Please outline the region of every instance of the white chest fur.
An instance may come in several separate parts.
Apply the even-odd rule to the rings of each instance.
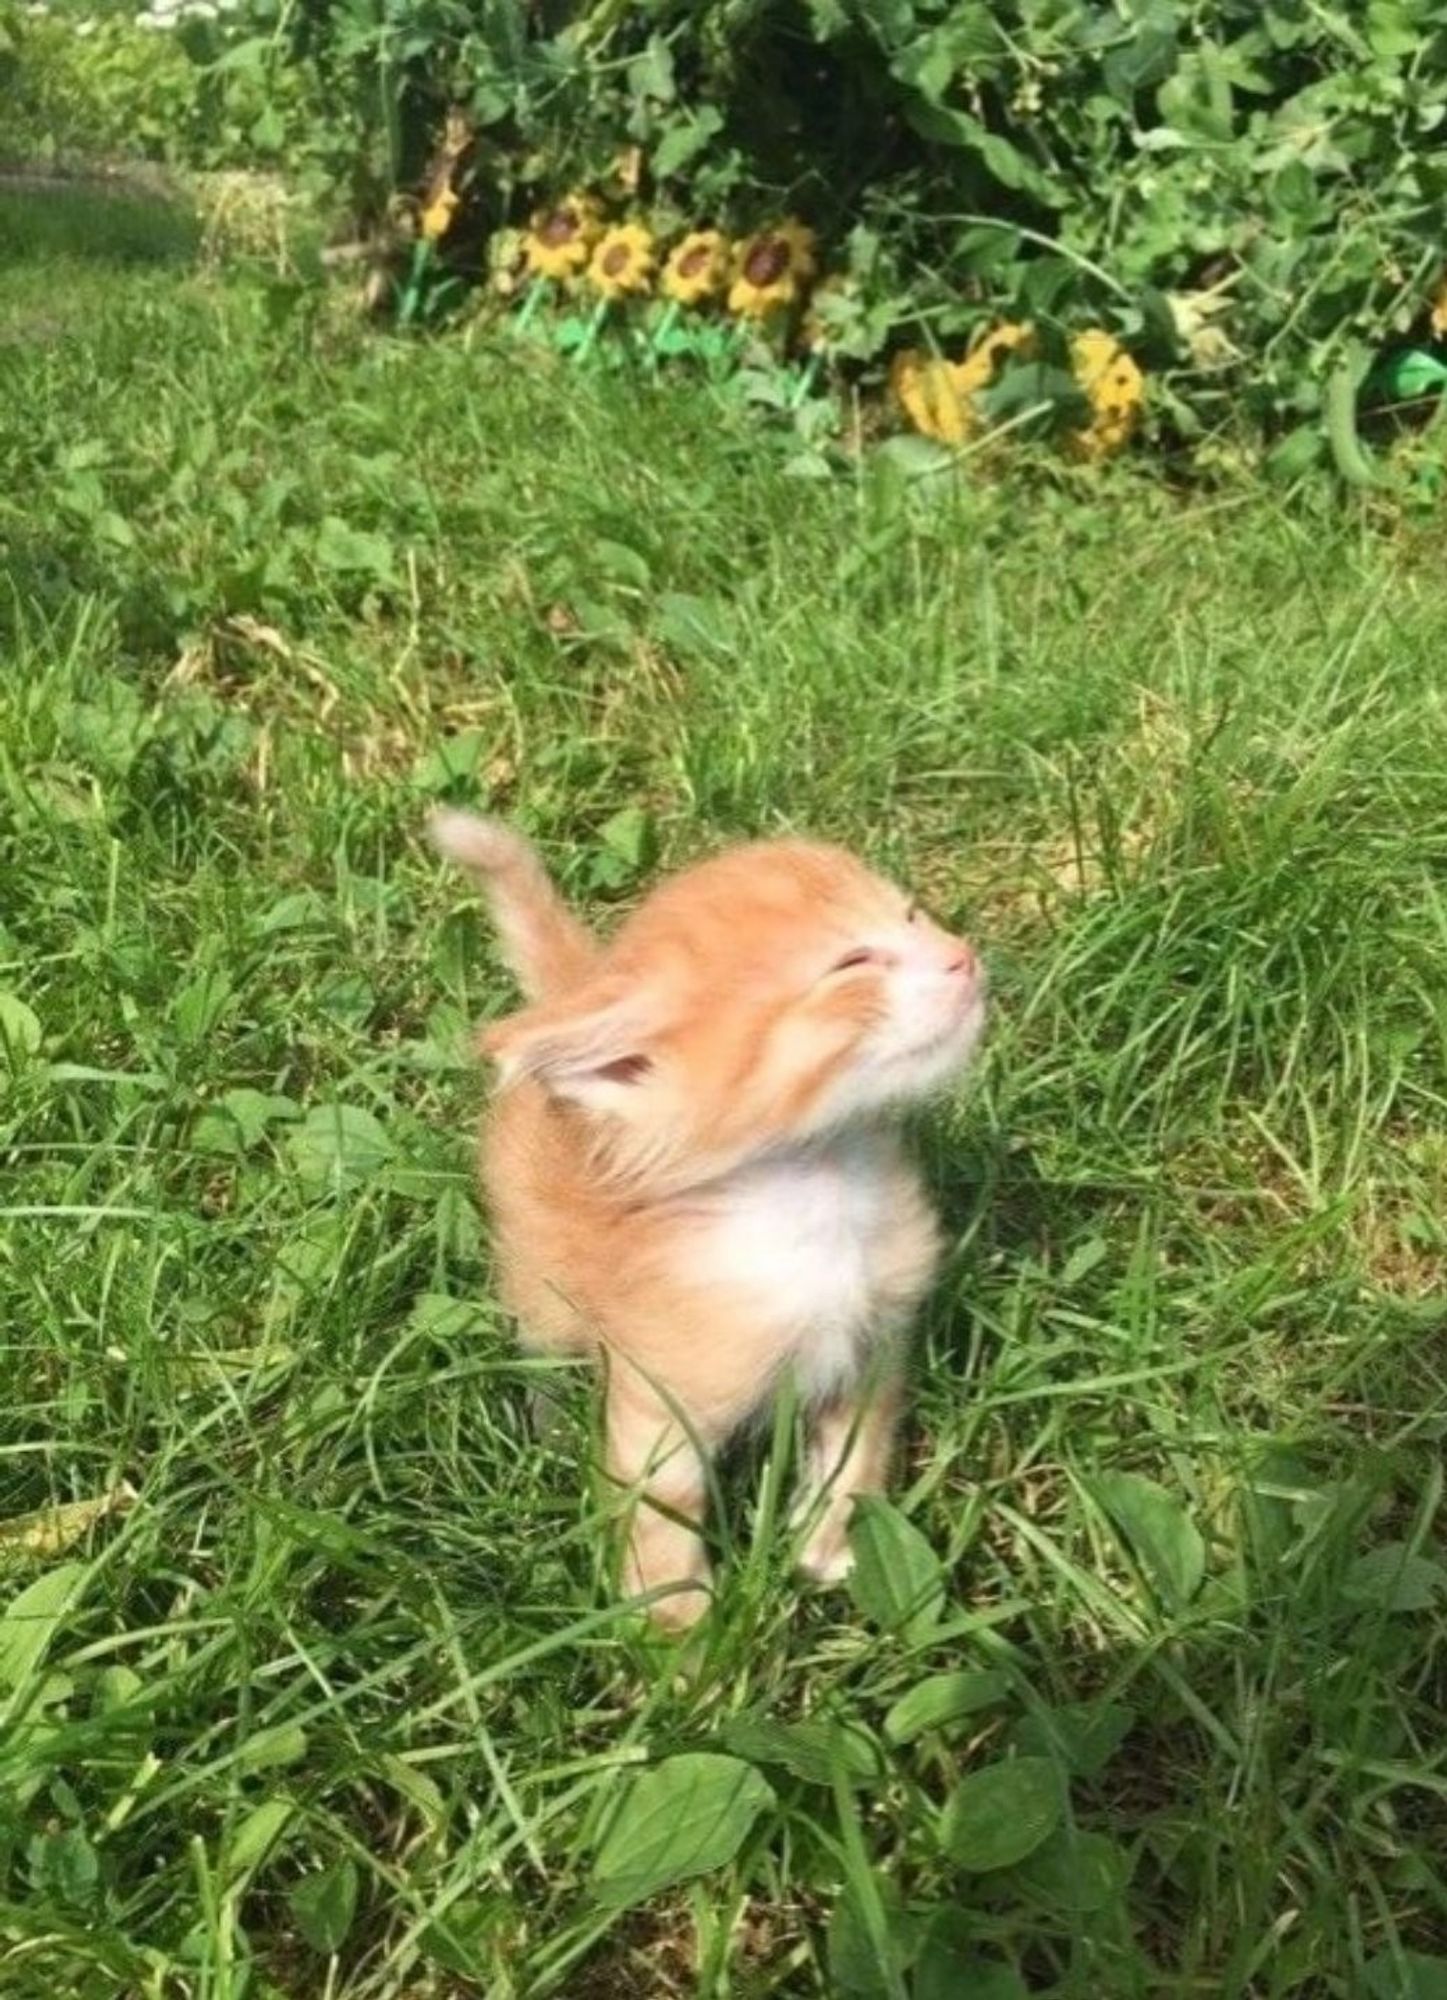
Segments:
[[[901,1238],[918,1239],[925,1213],[919,1192],[890,1139],[864,1134],[776,1156],[740,1170],[714,1192],[692,1247],[696,1276],[740,1294],[741,1307],[777,1331],[779,1363],[792,1362],[800,1394],[819,1401],[845,1388],[857,1373],[871,1337],[894,1329],[916,1299],[900,1295]]]

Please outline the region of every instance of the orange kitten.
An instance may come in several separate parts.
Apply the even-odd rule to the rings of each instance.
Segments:
[[[505,1299],[535,1349],[595,1353],[605,1362],[607,1470],[637,1496],[624,1570],[629,1591],[652,1593],[653,1617],[683,1627],[705,1609],[709,1567],[699,1533],[706,1487],[703,1459],[763,1405],[789,1368],[811,1419],[802,1567],[824,1580],[846,1573],[852,1496],[883,1487],[900,1399],[904,1329],[936,1270],[938,1226],[897,1133],[898,1114],[965,1066],[983,1029],[985,979],[970,946],[937,928],[897,890],[843,851],[799,840],[763,842],[730,850],[665,882],[601,945],[563,905],[530,846],[503,825],[448,811],[430,822],[437,848],[482,879],[508,960],[531,1004],[483,1033],[502,1087],[485,1125],[481,1174],[493,1216]]]

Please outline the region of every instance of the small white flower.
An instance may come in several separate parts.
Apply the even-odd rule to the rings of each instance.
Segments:
[[[77,22],[74,27],[74,32],[77,37],[88,37],[94,34],[97,25],[94,19],[86,18]]]

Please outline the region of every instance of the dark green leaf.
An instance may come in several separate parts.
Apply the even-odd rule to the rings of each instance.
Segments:
[[[884,1720],[884,1735],[892,1742],[905,1745],[927,1731],[945,1727],[986,1707],[997,1705],[1008,1697],[1011,1677],[1001,1670],[964,1670],[932,1676],[922,1681],[892,1705]]]
[[[659,599],[656,626],[658,638],[685,658],[692,654],[729,655],[734,649],[730,615],[726,606],[719,601],[676,592],[665,592]]]
[[[722,115],[715,107],[706,105],[691,115],[670,124],[654,151],[652,164],[655,175],[661,180],[676,174],[703,152],[723,125]]]
[[[728,1721],[722,1732],[722,1741],[731,1752],[750,1761],[778,1764],[806,1782],[830,1787],[838,1777],[851,1785],[867,1784],[881,1775],[881,1759],[877,1747],[863,1729],[826,1718],[813,1718],[795,1722],[778,1722],[765,1717],[741,1716]]]
[[[385,536],[373,532],[355,529],[337,516],[326,516],[316,536],[315,551],[317,561],[323,568],[342,575],[367,577],[379,584],[391,584],[394,574],[393,552]]]
[[[45,1657],[56,1630],[80,1594],[90,1571],[87,1564],[68,1562],[45,1571],[14,1596],[0,1613],[0,1693],[22,1691]]]
[[[384,1127],[373,1113],[361,1107],[331,1104],[314,1107],[287,1137],[293,1161],[303,1180],[319,1189],[334,1189],[355,1185],[377,1174],[394,1159],[394,1147]]]
[[[957,1865],[973,1873],[985,1873],[1018,1864],[1044,1842],[1060,1823],[1065,1809],[1065,1785],[1055,1761],[1039,1757],[1018,1757],[976,1770],[960,1782],[946,1805],[941,1835],[946,1852]]]
[[[1129,1544],[1155,1594],[1169,1611],[1183,1610],[1198,1590],[1204,1577],[1205,1553],[1203,1540],[1180,1502],[1156,1483],[1139,1475],[1123,1473],[1101,1476],[1094,1485],[1095,1494]]]
[[[0,1068],[18,1069],[41,1047],[42,1033],[40,1021],[31,1007],[15,995],[7,992],[0,992]]]
[[[1413,1951],[1385,1951],[1375,1956],[1364,1968],[1366,1990],[1371,2000],[1447,2000],[1447,1958]]]
[[[351,1927],[358,1902],[359,1878],[355,1862],[344,1856],[326,1868],[304,1878],[293,1887],[288,1898],[291,1914],[303,1938],[317,1952],[329,1955],[339,1950]]]
[[[865,1908],[861,1895],[852,1885],[846,1887],[831,1912],[827,1942],[830,2000],[895,2000],[904,1993],[903,1979],[910,1960],[909,1928],[898,1889],[887,1877],[874,1878],[878,1906],[873,1912]]]
[[[1123,1704],[1103,1700],[1033,1710],[1011,1730],[1011,1743],[1021,1754],[1056,1757],[1073,1775],[1088,1778],[1099,1776],[1137,1721],[1135,1711]]]
[[[914,1969],[910,2000],[1028,2000],[1028,1989],[1014,1969],[998,1960],[978,1956],[979,1922],[975,1913],[952,1904],[938,1909],[927,1918]]]
[[[645,1900],[674,1883],[720,1868],[735,1855],[760,1813],[775,1803],[771,1787],[751,1765],[735,1757],[711,1753],[686,1753],[669,1758],[633,1780],[598,1849],[591,1877],[600,1901],[619,1908]]]
[[[1019,1866],[1014,1879],[1034,1897],[1051,1909],[1083,1913],[1098,1911],[1118,1901],[1128,1885],[1131,1870],[1129,1856],[1105,1834],[1079,1831],[1067,1823],[1061,1826]]]
[[[1394,1613],[1430,1610],[1447,1590],[1447,1572],[1441,1564],[1412,1552],[1405,1542],[1390,1542],[1355,1559],[1344,1583],[1343,1595],[1352,1605]]]
[[[858,1609],[867,1617],[888,1630],[899,1630],[912,1640],[923,1638],[938,1622],[944,1603],[944,1572],[938,1557],[922,1533],[888,1501],[872,1494],[856,1498],[848,1534],[855,1561],[848,1584]]]

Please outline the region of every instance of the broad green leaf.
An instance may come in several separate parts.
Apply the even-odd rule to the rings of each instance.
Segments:
[[[293,1820],[297,1809],[292,1801],[284,1797],[274,1797],[264,1801],[241,1819],[228,1843],[221,1872],[224,1881],[230,1885],[250,1875],[261,1865]]]
[[[93,1903],[99,1884],[99,1858],[80,1824],[39,1832],[28,1842],[27,1861],[31,1881],[35,1889],[72,1908],[83,1909]]]
[[[238,1767],[244,1770],[255,1770],[284,1767],[301,1761],[306,1756],[308,1741],[304,1727],[295,1723],[285,1723],[261,1730],[250,1736],[242,1746],[237,1758]]]
[[[875,456],[880,463],[910,482],[937,480],[954,474],[958,468],[958,453],[947,444],[921,436],[904,434],[887,439],[877,447]]]
[[[495,1970],[493,1937],[499,1926],[509,1921],[511,1906],[503,1896],[464,1895],[449,1903],[445,1911],[428,1923],[418,1938],[419,1947],[430,1960],[465,1979],[489,1979]]]
[[[1373,1549],[1354,1560],[1343,1587],[1343,1595],[1352,1605],[1394,1613],[1430,1610],[1447,1590],[1447,1571],[1437,1562],[1413,1553],[1405,1542],[1396,1541]]]
[[[883,1928],[883,1950],[860,1897],[852,1885],[846,1887],[836,1903],[829,1922],[827,1940],[830,2000],[896,2000],[905,1993],[904,1980],[910,1957],[908,1931],[899,1889],[887,1877],[877,1876],[876,1887],[880,1908],[877,1914]]]
[[[1364,1968],[1365,1984],[1370,2000],[1447,2000],[1447,1958],[1411,1951],[1393,1952],[1385,1951],[1376,1955]]]
[[[1123,1473],[1100,1476],[1094,1483],[1094,1492],[1131,1548],[1156,1596],[1169,1611],[1182,1610],[1197,1592],[1204,1577],[1205,1555],[1203,1539],[1180,1502],[1155,1482],[1136,1474]]]
[[[354,1919],[358,1899],[359,1877],[355,1863],[348,1857],[343,1857],[326,1868],[302,1879],[289,1891],[288,1902],[292,1916],[303,1938],[317,1952],[329,1955],[337,1951],[345,1940]]]
[[[304,1181],[318,1188],[335,1188],[354,1185],[381,1172],[394,1158],[393,1144],[377,1116],[362,1107],[332,1104],[315,1106],[289,1135],[288,1143],[296,1168]]]
[[[1107,1254],[1107,1246],[1104,1238],[1098,1235],[1091,1235],[1073,1250],[1062,1271],[1060,1281],[1063,1288],[1070,1289],[1077,1285],[1104,1260]]]
[[[911,1640],[924,1637],[938,1622],[944,1602],[944,1573],[939,1558],[922,1533],[887,1500],[871,1495],[856,1498],[849,1528],[849,1541],[855,1559],[848,1586],[861,1613],[886,1629],[899,1629]]]
[[[1065,1823],[1020,1864],[1014,1879],[1050,1909],[1086,1913],[1106,1908],[1122,1896],[1130,1880],[1131,1862],[1124,1850],[1106,1834],[1080,1831]]]
[[[54,1634],[80,1594],[89,1573],[89,1565],[72,1561],[46,1571],[14,1596],[0,1614],[0,1691],[17,1692],[23,1690],[47,1653]]]
[[[459,780],[470,777],[476,770],[486,748],[488,739],[482,729],[470,728],[442,738],[419,764],[413,780],[420,790],[439,795]]]
[[[655,850],[653,823],[649,814],[641,807],[634,805],[621,808],[599,830],[599,841],[631,870],[640,871],[649,865]]]
[[[742,1716],[727,1722],[721,1736],[727,1750],[750,1761],[778,1764],[806,1782],[829,1786],[839,1777],[851,1785],[866,1784],[882,1775],[879,1751],[865,1730],[826,1718],[813,1718],[795,1722],[777,1722],[767,1718]]]
[[[1136,1722],[1136,1712],[1123,1704],[1104,1700],[1034,1709],[1016,1724],[1009,1739],[1019,1755],[1053,1756],[1075,1776],[1090,1778],[1100,1775]]]
[[[315,552],[319,566],[340,575],[366,577],[380,584],[389,584],[395,575],[392,547],[385,537],[373,532],[355,529],[337,516],[326,516],[316,535]]]
[[[982,1709],[1000,1704],[1009,1696],[1010,1676],[1000,1670],[963,1670],[932,1676],[920,1682],[892,1706],[884,1719],[884,1735],[892,1742],[905,1745],[927,1731],[947,1726]]]
[[[663,180],[676,173],[705,150],[710,142],[723,127],[723,116],[716,106],[703,105],[694,113],[669,124],[653,155],[653,170],[656,177]]]
[[[191,1142],[198,1150],[210,1153],[233,1154],[250,1149],[258,1144],[273,1123],[299,1120],[303,1109],[292,1098],[241,1087],[226,1092],[216,1105],[201,1115],[191,1132]]]
[[[694,655],[730,655],[734,649],[729,608],[718,600],[677,592],[664,592],[659,599],[655,624],[658,638],[684,658]]]
[[[1065,1804],[1065,1785],[1058,1767],[1050,1758],[1020,1757],[976,1770],[959,1783],[946,1805],[941,1838],[947,1854],[959,1866],[973,1873],[984,1873],[1016,1865],[1040,1846],[1062,1821]]]
[[[760,1813],[775,1802],[768,1782],[750,1765],[736,1757],[712,1753],[686,1753],[669,1758],[632,1780],[621,1806],[603,1838],[593,1867],[593,1883],[600,1900],[619,1908],[642,1901],[666,1887],[725,1865],[735,1855]]]
[[[408,1319],[408,1330],[424,1334],[441,1342],[474,1336],[487,1325],[487,1315],[480,1301],[454,1298],[444,1293],[421,1293],[415,1301]]]
[[[40,1049],[42,1038],[41,1023],[32,1008],[13,993],[0,991],[0,1070],[18,1071]]]
[[[210,1034],[224,1014],[233,992],[232,981],[223,970],[213,967],[202,971],[180,988],[171,1002],[170,1018],[182,1045],[196,1044]]]
[[[999,1960],[979,1956],[980,1925],[976,1913],[955,1903],[941,1907],[925,1917],[910,1988],[911,2000],[1028,2000],[1028,1988],[1012,1968]]]

